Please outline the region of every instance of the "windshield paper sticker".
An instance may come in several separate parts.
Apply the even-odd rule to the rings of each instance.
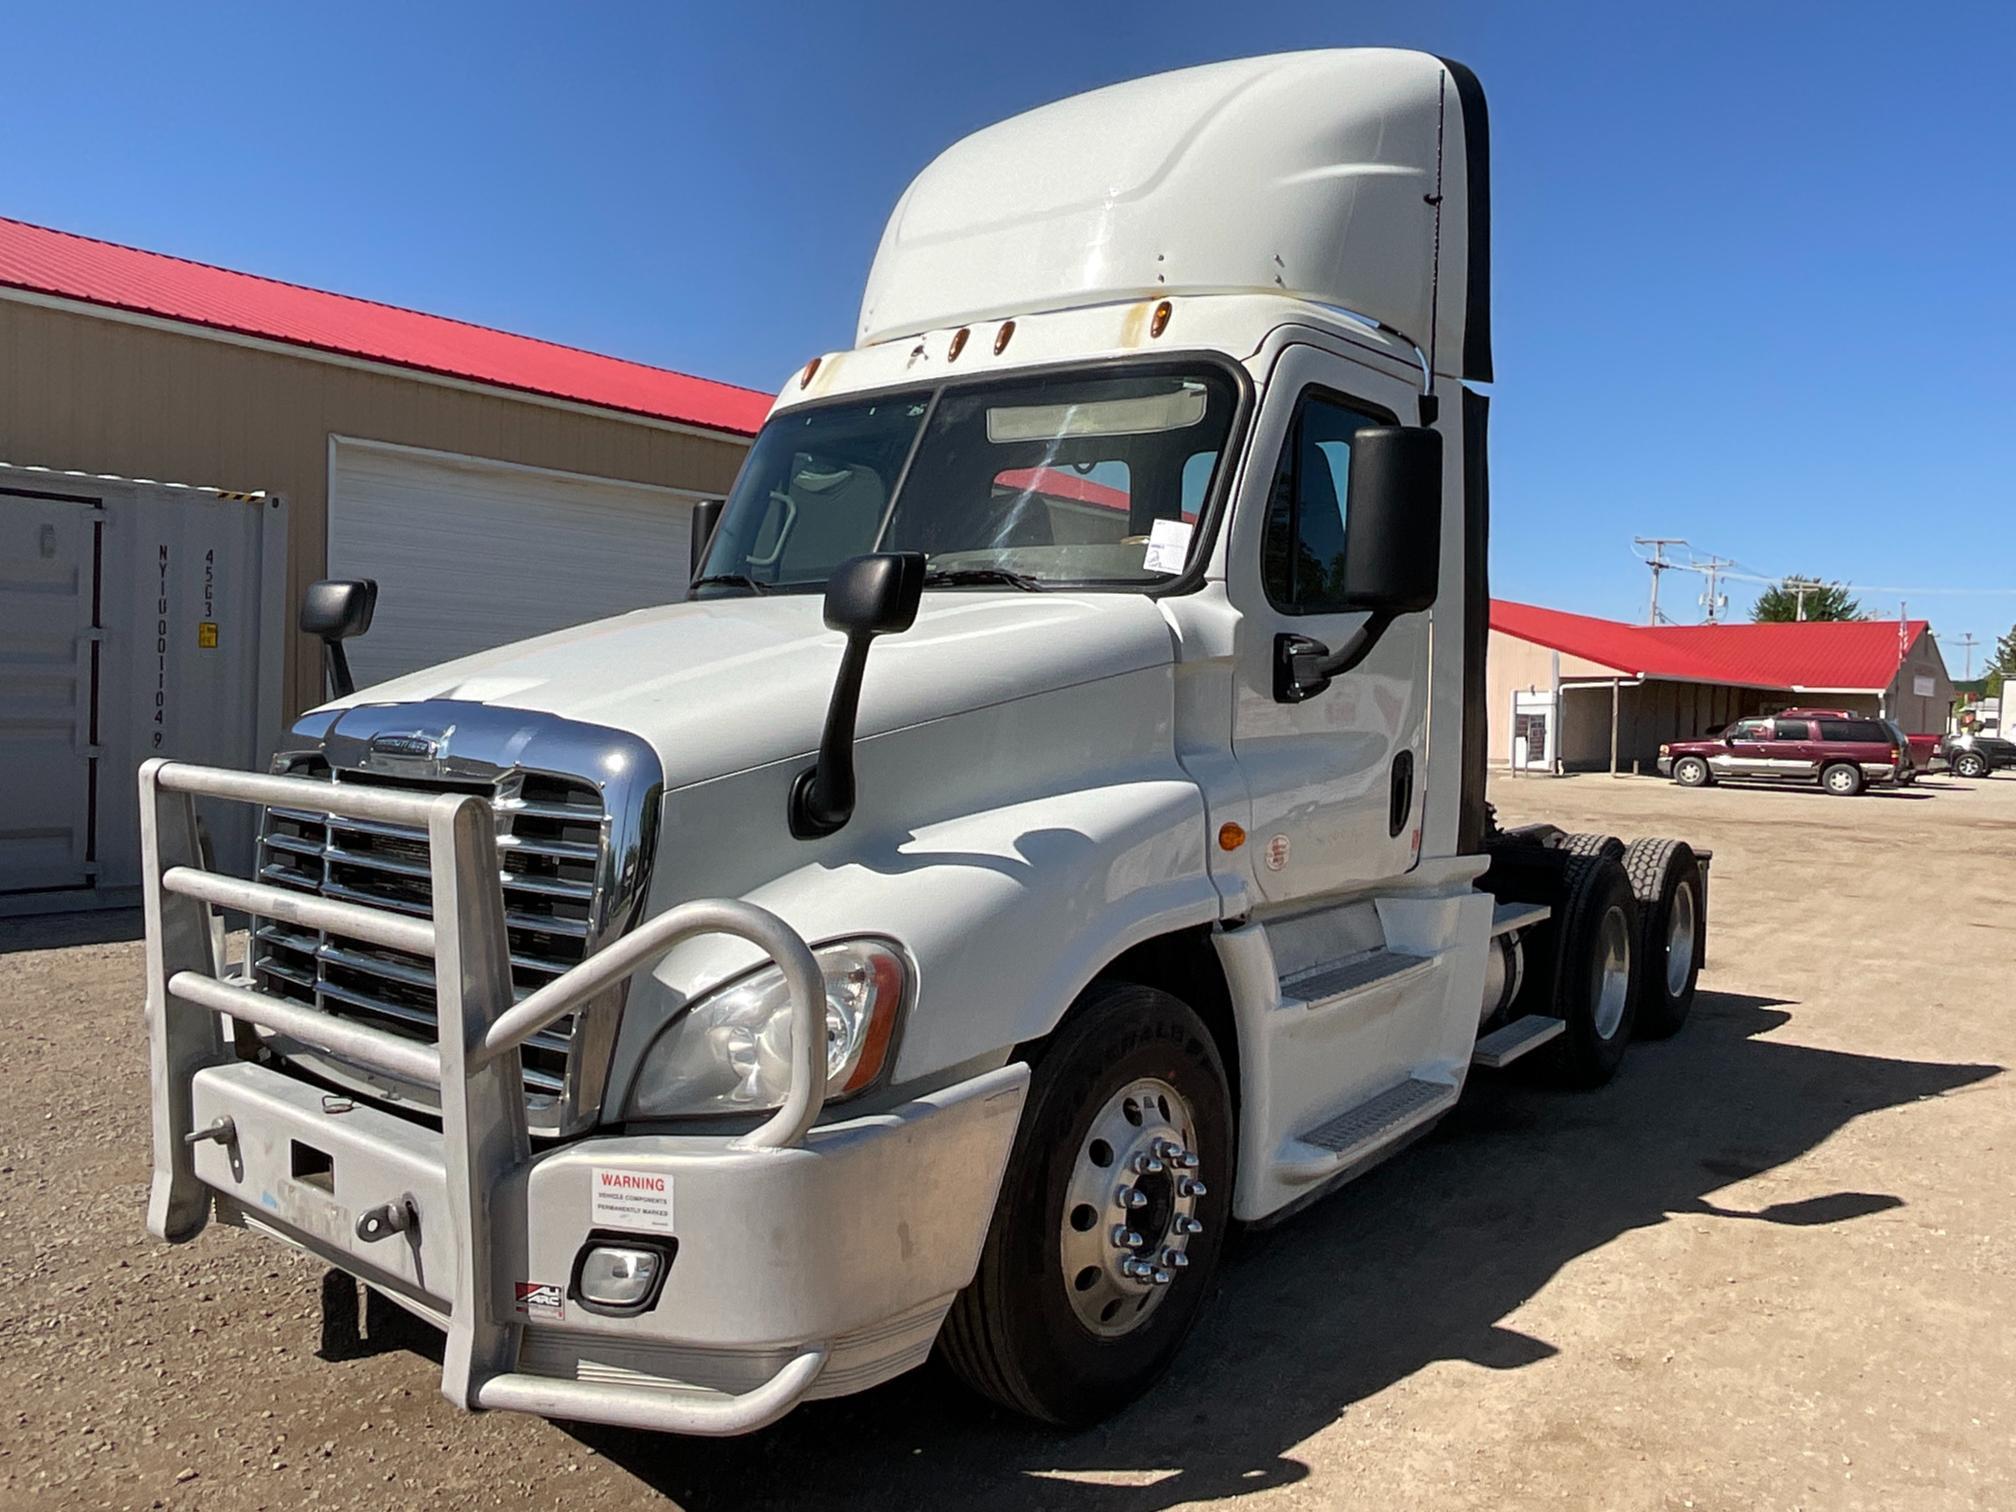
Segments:
[[[595,1166],[591,1168],[592,1190],[591,1222],[596,1225],[669,1233],[673,1231],[673,1185],[671,1176],[654,1172]]]
[[[1155,519],[1152,524],[1144,561],[1144,570],[1180,573],[1184,567],[1194,526],[1191,522],[1180,519]]]

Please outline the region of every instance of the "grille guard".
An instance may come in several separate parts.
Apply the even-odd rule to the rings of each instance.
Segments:
[[[272,1030],[392,1075],[438,1088],[451,1224],[460,1260],[451,1280],[441,1389],[459,1406],[516,1408],[684,1433],[738,1433],[775,1419],[802,1397],[825,1362],[822,1349],[809,1349],[756,1391],[725,1399],[597,1387],[516,1372],[520,1324],[497,1315],[490,1194],[531,1155],[518,1049],[530,1036],[693,935],[724,932],[755,944],[781,968],[794,1013],[792,1075],[786,1100],[767,1121],[730,1143],[736,1149],[782,1149],[800,1145],[824,1106],[826,1087],[823,978],[807,943],[774,913],[735,899],[690,901],[650,920],[514,1005],[496,839],[489,803],[471,794],[423,796],[395,789],[341,788],[308,779],[225,771],[155,758],[139,771],[153,1151],[147,1228],[157,1238],[179,1243],[194,1237],[208,1222],[212,1196],[194,1168],[191,1083],[198,1070],[233,1060],[221,1033],[220,1014]],[[196,796],[270,806],[312,804],[343,817],[424,827],[429,840],[434,906],[432,921],[214,873],[202,863],[194,803]],[[224,979],[220,907],[332,931],[433,959],[438,995],[438,1037],[433,1046],[255,990],[242,979]]]

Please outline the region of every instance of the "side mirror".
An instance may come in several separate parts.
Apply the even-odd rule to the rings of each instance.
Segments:
[[[1432,428],[1391,426],[1362,429],[1352,436],[1348,479],[1343,599],[1348,608],[1387,614],[1420,612],[1432,607],[1438,595],[1441,555],[1443,437]]]
[[[844,827],[855,809],[856,791],[853,748],[859,700],[868,647],[877,636],[909,630],[919,609],[926,563],[922,552],[861,555],[842,563],[829,578],[824,605],[824,624],[846,635],[846,644],[833,688],[816,764],[800,773],[791,790],[788,815],[791,834],[800,839],[820,838]]]
[[[323,641],[327,673],[335,696],[347,696],[356,689],[341,641],[367,633],[372,622],[378,595],[377,581],[370,579],[353,580],[320,580],[310,585],[303,597],[298,622],[302,632],[316,637]]]
[[[689,577],[698,577],[713,535],[719,523],[726,501],[723,497],[699,500],[693,507],[689,524]]]
[[[1368,618],[1337,651],[1309,637],[1283,633],[1275,638],[1274,696],[1279,702],[1298,703],[1323,692],[1331,680],[1362,663],[1398,615],[1428,610],[1436,601],[1440,587],[1443,447],[1440,433],[1429,427],[1384,426],[1363,428],[1352,435],[1348,484],[1341,610],[1368,612]]]

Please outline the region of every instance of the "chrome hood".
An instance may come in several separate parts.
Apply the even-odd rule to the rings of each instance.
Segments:
[[[484,652],[377,685],[325,706],[324,710],[442,700],[523,710],[631,732],[658,752],[667,790],[810,752],[817,742],[844,640],[824,627],[819,595],[798,594],[712,599],[645,609]],[[1042,692],[1169,663],[1175,658],[1172,629],[1156,602],[1138,593],[945,592],[927,594],[913,629],[878,641],[868,659],[857,732],[865,737]]]

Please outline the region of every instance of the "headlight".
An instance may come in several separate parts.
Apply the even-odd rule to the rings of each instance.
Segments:
[[[629,1097],[628,1116],[711,1115],[762,1111],[781,1105],[787,1093],[791,1065],[792,1015],[788,990],[781,971],[773,965],[705,996],[662,1029],[645,1054]],[[908,984],[907,962],[893,946],[874,940],[856,940],[824,946],[813,951],[825,981],[828,1101],[850,1096],[872,1083],[884,1067]]]

